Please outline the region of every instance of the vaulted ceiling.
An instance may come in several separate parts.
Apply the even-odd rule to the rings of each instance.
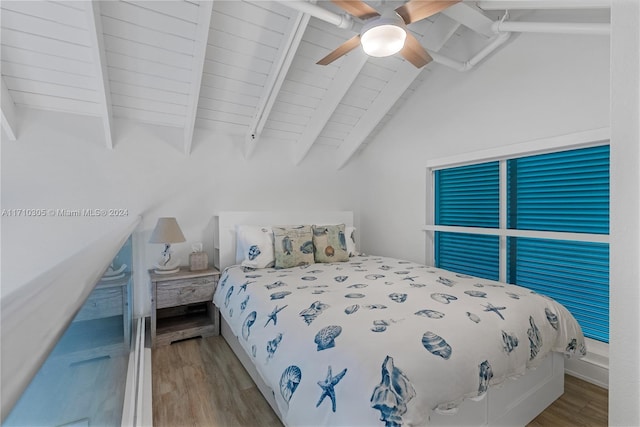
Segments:
[[[387,121],[402,102],[408,98],[434,67],[447,66],[454,72],[468,71],[506,41],[509,22],[499,22],[506,8],[518,9],[510,18],[526,18],[524,11],[539,7],[557,9],[559,1],[518,2],[514,1],[461,2],[438,14],[410,25],[409,29],[435,60],[419,70],[397,55],[385,58],[370,58],[359,49],[324,67],[315,63],[357,32],[361,21],[349,17],[331,2],[241,0],[195,1],[1,1],[2,126],[9,139],[20,139],[16,117],[24,107],[100,117],[103,123],[105,146],[110,149],[117,145],[114,117],[180,129],[184,154],[191,154],[194,127],[234,137],[247,157],[261,141],[272,139],[290,141],[294,163],[302,162],[314,144],[335,147],[337,168],[346,164]],[[403,1],[367,1],[380,11],[400,6]],[[608,9],[607,1],[583,0],[580,9]],[[600,22],[589,21],[594,33],[607,31],[608,18]],[[346,30],[326,21],[343,19],[351,28]],[[311,16],[324,11],[329,11],[323,19]]]

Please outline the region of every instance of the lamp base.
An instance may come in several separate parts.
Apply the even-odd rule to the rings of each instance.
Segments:
[[[155,270],[154,268],[154,273],[159,274],[165,274],[165,275],[178,273],[180,269],[179,267],[177,268],[171,269],[169,270],[156,268]]]
[[[164,260],[161,260],[153,265],[155,274],[163,274],[165,275],[178,273],[180,269],[178,260],[172,260],[172,262],[167,263],[163,263]]]

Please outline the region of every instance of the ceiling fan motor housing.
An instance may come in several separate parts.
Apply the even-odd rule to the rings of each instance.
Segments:
[[[384,13],[379,17],[370,19],[364,24],[361,34],[361,42],[363,49],[368,55],[376,57],[384,57],[392,55],[400,51],[404,46],[406,38],[406,26],[404,21],[395,11],[391,10]]]

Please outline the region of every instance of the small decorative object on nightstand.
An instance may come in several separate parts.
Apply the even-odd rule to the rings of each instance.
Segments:
[[[203,251],[202,243],[197,243],[192,245],[192,253],[190,253],[189,257],[190,271],[197,271],[206,270],[208,267],[208,257],[207,253]]]
[[[170,217],[168,218],[159,218],[150,238],[149,243],[162,243],[165,245],[161,258],[155,266],[155,274],[173,274],[178,272],[179,261],[171,258],[171,251],[170,249],[171,243],[180,243],[186,241],[184,236],[175,218]]]
[[[178,273],[170,275],[164,274],[158,274],[153,270],[149,270],[151,282],[152,305],[151,314],[151,333],[152,347],[169,344],[174,341],[200,336],[204,337],[219,334],[219,311],[212,301],[213,295],[219,279],[220,273],[217,269],[208,269],[200,271],[189,271],[189,267],[181,267]]]

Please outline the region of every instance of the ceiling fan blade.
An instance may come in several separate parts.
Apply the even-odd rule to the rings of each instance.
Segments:
[[[427,18],[461,1],[461,0],[434,1],[426,0],[412,0],[394,10],[402,17],[406,25],[426,18]]]
[[[315,64],[323,65],[327,65],[344,55],[351,51],[360,45],[360,35],[356,35],[341,45],[336,49],[320,60]]]
[[[360,0],[333,0],[331,1],[345,11],[354,16],[361,19],[368,19],[380,15],[376,10]]]
[[[400,53],[404,58],[415,66],[415,67],[420,68],[432,61],[433,59],[416,38],[408,31],[404,46]]]

